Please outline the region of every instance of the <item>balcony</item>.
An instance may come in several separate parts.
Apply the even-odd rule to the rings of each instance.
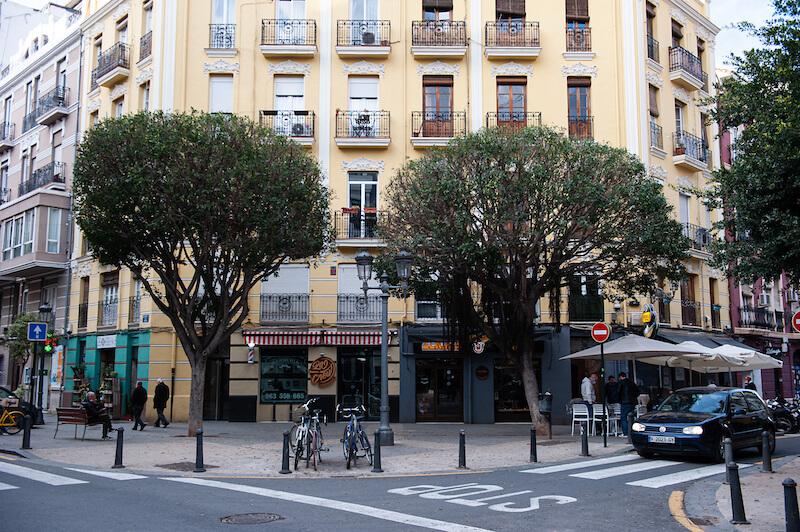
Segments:
[[[209,24],[209,46],[205,51],[210,56],[232,56],[236,54],[236,24]]]
[[[376,295],[365,296],[363,292],[352,294],[338,294],[337,299],[337,323],[378,323],[381,319],[381,305],[380,296]]]
[[[573,294],[571,293],[568,300],[568,313],[570,322],[595,322],[604,321],[604,305],[605,301],[603,297],[599,295],[591,295]]]
[[[314,138],[315,115],[313,111],[262,110],[260,113],[260,124],[265,127],[270,128],[280,135],[286,136],[303,145],[309,146],[313,144]]]
[[[595,55],[592,50],[591,33],[591,28],[587,27],[566,27],[566,52],[563,54],[565,59],[572,60],[588,60],[593,59]]]
[[[66,177],[65,174],[65,164],[61,162],[52,162],[34,171],[30,179],[24,181],[19,184],[18,195],[22,196],[28,193],[51,184],[55,184],[64,185]]]
[[[659,52],[659,42],[652,37],[653,36],[647,35],[647,54],[648,58],[656,63],[660,63]]]
[[[108,50],[100,55],[97,67],[92,71],[98,85],[109,88],[121,81],[128,78],[130,74],[130,50],[128,45],[124,43],[117,43]]]
[[[650,127],[650,146],[652,150],[656,150],[663,158],[666,154],[663,150],[663,128],[655,122],[651,120],[649,125]]]
[[[527,127],[536,127],[541,126],[541,112],[524,112],[500,111],[486,113],[486,128],[501,127],[516,129]]]
[[[774,331],[783,331],[783,322],[776,322],[776,317],[774,312],[765,308],[754,308],[748,305],[739,307],[739,328],[756,329]]]
[[[148,58],[152,55],[152,31],[149,31],[140,38],[139,62],[141,62]]]
[[[593,116],[587,116],[579,117],[571,116],[568,119],[568,129],[570,138],[577,139],[581,139],[585,140],[594,138],[593,131]]]
[[[691,249],[697,251],[707,251],[711,241],[711,234],[709,229],[689,223],[683,223],[683,235],[691,240]]]
[[[309,294],[261,294],[260,299],[260,324],[281,323],[308,323],[309,317]]]
[[[677,166],[692,171],[700,171],[707,169],[710,161],[709,150],[703,139],[684,131],[680,131],[673,134],[673,163]]]
[[[28,131],[37,125],[38,110],[34,107],[30,112],[24,115],[22,123],[22,134]]]
[[[338,20],[337,25],[337,43],[336,50],[339,56],[344,57],[387,57],[391,50],[391,25],[389,20]]]
[[[317,29],[315,20],[288,19],[284,20],[262,19],[260,51],[266,57],[297,56],[314,56],[316,52]]]
[[[87,328],[88,320],[88,307],[89,307],[88,303],[83,303],[78,305],[78,319],[77,326],[79,330],[84,330]]]
[[[336,110],[336,144],[340,147],[353,147],[357,148],[366,147],[387,147],[390,143],[390,113],[386,111],[350,111]]]
[[[463,57],[466,53],[468,42],[465,21],[433,20],[426,21],[412,21],[412,41],[411,52],[415,57],[428,58],[455,57]]]
[[[0,124],[0,152],[13,148],[14,135],[15,125],[12,123],[8,123],[4,122]]]
[[[697,327],[701,326],[701,303],[693,300],[681,300],[682,325],[687,326],[693,326]]]
[[[382,245],[378,232],[378,213],[376,208],[365,208],[363,211],[357,207],[351,208],[343,208],[340,212],[336,212],[334,216],[334,231],[337,243],[340,245],[346,245],[351,242],[354,245],[365,245],[371,243],[377,245]]]
[[[39,98],[37,107],[38,115],[36,120],[39,125],[49,125],[67,116],[68,114],[69,100],[68,102],[69,90],[67,87],[58,86],[40,98]]]
[[[702,89],[707,85],[707,75],[702,69],[702,64],[699,58],[682,47],[669,47],[670,79],[677,84],[690,91]]]
[[[435,146],[446,146],[454,136],[463,136],[466,132],[466,112],[452,112],[446,111],[442,112],[426,111],[426,112],[412,112],[412,122],[411,143],[416,148],[425,148]]]
[[[139,296],[129,298],[128,305],[128,325],[138,325],[141,320],[141,308],[142,298],[143,297]]]
[[[501,59],[509,58],[536,59],[541,53],[539,22],[493,21],[485,24],[485,39],[484,50],[486,57]]]
[[[98,327],[116,327],[119,302],[117,298],[109,298],[108,300],[100,301],[98,305]]]
[[[97,82],[97,76],[96,69],[91,72],[90,81],[90,92],[97,90],[99,86]]]
[[[11,189],[7,188],[0,188],[0,205],[4,204],[10,201],[10,197]]]

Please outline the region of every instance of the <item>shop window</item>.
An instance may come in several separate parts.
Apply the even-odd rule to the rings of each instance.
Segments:
[[[305,403],[307,395],[307,354],[306,350],[298,351],[265,351],[262,348],[260,374],[260,400],[261,404],[284,403]]]

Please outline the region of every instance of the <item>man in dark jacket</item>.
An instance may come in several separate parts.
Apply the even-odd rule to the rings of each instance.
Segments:
[[[140,426],[140,432],[147,425],[140,419],[147,401],[147,393],[141,382],[138,382],[136,387],[133,392],[131,398],[132,412],[135,419],[133,430],[137,430],[135,429]]]
[[[112,426],[110,417],[103,403],[97,399],[96,394],[90,390],[87,394],[86,399],[81,405],[87,414],[87,419],[90,424],[102,424],[103,426],[102,439],[106,440],[109,439],[108,432],[114,430]]]
[[[640,393],[639,389],[635,382],[628,379],[626,373],[622,372],[619,374],[618,389],[619,402],[621,406],[620,411],[621,422],[623,435],[627,436],[629,428],[628,425],[628,413],[633,412],[637,403],[638,397]]]
[[[170,396],[170,388],[164,383],[162,378],[158,378],[158,383],[154,391],[154,396],[153,405],[158,415],[157,419],[155,423],[155,427],[159,427],[162,423],[164,428],[165,428],[170,424],[164,415],[164,411],[166,407],[166,404]]]
[[[613,375],[609,375],[607,383],[605,388],[606,400],[607,404],[614,404],[619,403],[619,385]]]

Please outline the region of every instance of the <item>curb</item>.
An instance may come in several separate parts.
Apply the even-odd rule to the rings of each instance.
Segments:
[[[28,459],[33,458],[29,454],[22,451],[7,449],[0,448],[0,453],[5,454],[6,454]]]

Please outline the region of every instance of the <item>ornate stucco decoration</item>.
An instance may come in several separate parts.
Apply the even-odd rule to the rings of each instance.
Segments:
[[[676,21],[683,25],[686,25],[688,21],[687,15],[682,11],[678,9],[671,9],[671,17]]]
[[[674,88],[672,92],[674,97],[678,99],[687,104],[691,102],[691,97],[685,89],[681,88]]]
[[[125,15],[129,13],[130,9],[130,4],[126,1],[121,4],[114,12],[112,16],[115,22],[116,21]]]
[[[528,65],[524,65],[514,62],[508,62],[501,65],[493,66],[490,73],[494,76],[512,75],[523,76],[529,76],[533,75],[533,67]]]
[[[291,60],[287,60],[282,62],[270,64],[269,69],[270,73],[277,74],[308,74],[311,72],[311,68],[310,64],[300,63]]]
[[[219,60],[213,63],[204,63],[204,72],[239,72],[239,63],[231,63],[221,60]]]
[[[101,103],[100,99],[95,99],[89,101],[86,106],[88,112],[93,112],[99,109],[101,105]]]
[[[91,275],[92,271],[91,262],[84,262],[78,265],[76,272],[78,278],[87,277]]]
[[[126,94],[128,90],[127,83],[120,83],[115,86],[112,90],[110,94],[111,99],[114,100]]]
[[[667,171],[663,167],[655,165],[650,165],[650,175],[654,178],[660,181],[664,181],[667,176]]]
[[[366,158],[359,158],[352,161],[343,161],[342,166],[343,170],[348,171],[383,171],[385,167],[384,161],[380,160],[374,160]]]
[[[152,68],[149,68],[142,70],[135,80],[137,84],[141,84],[151,79],[153,74]]]
[[[371,74],[383,75],[385,71],[384,65],[379,63],[373,63],[366,61],[360,61],[358,62],[344,65],[343,70],[345,74],[354,74],[358,75]]]
[[[101,22],[97,22],[99,23],[94,24],[89,32],[89,34],[93,37],[98,35],[102,33],[104,29],[104,24]]]
[[[715,36],[705,28],[701,25],[697,25],[695,29],[696,36],[705,41],[706,45],[713,48],[714,46],[714,40]]]
[[[597,66],[591,66],[585,65],[581,63],[575,63],[577,64],[566,66],[562,66],[561,70],[563,77],[576,76],[590,76],[594,78],[597,77],[598,71]]]
[[[685,176],[680,176],[678,179],[678,188],[682,193],[692,195],[692,190],[695,190],[693,185]]]
[[[658,75],[652,72],[648,72],[646,75],[647,82],[650,84],[660,88],[663,86],[663,79]]]
[[[439,61],[434,62],[417,66],[417,71],[418,75],[447,75],[458,76],[460,68],[459,68],[458,64],[449,64]]]

